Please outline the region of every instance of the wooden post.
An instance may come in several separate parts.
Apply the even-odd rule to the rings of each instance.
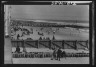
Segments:
[[[24,39],[22,42],[22,48],[24,48]]]
[[[36,45],[38,49],[39,47],[39,40],[35,41],[37,42]]]
[[[62,47],[64,50],[64,39],[62,42]]]
[[[77,41],[78,40],[74,41],[74,45],[76,50],[77,50]]]
[[[24,52],[24,39],[22,42],[22,47]]]
[[[23,52],[27,52],[25,48],[25,42],[24,39],[22,44],[23,48]]]
[[[18,41],[16,41],[16,47],[19,46],[18,43]]]
[[[51,49],[52,41],[50,39],[49,44],[49,49]]]
[[[37,40],[37,44],[36,42],[37,45],[37,48],[39,48],[39,40]]]
[[[88,41],[88,39],[86,42],[86,46],[89,50]]]

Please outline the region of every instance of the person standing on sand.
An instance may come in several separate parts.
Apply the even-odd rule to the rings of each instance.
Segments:
[[[55,49],[54,48],[51,60],[56,59],[57,50]]]
[[[61,61],[60,60],[62,51],[61,52],[61,48],[59,48],[57,52],[57,60]]]
[[[62,53],[62,57],[65,57],[66,60],[66,52],[64,50]]]

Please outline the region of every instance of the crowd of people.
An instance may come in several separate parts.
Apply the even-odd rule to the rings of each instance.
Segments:
[[[18,31],[19,31],[23,34],[19,35],[21,34],[17,34],[17,39],[19,39],[19,37],[24,37],[26,35],[33,34],[33,29],[28,30],[26,27],[22,26],[15,26],[11,28],[11,35],[14,40],[13,36],[15,36],[17,32]],[[15,34],[13,34],[14,32]],[[30,32],[30,30],[31,30],[31,31]]]
[[[56,48],[54,49],[53,50],[53,54],[52,52],[51,60],[59,60],[60,62],[60,58],[65,57],[66,60],[66,52],[61,50],[61,48]],[[23,53],[21,52],[20,51],[20,47],[18,45],[16,48],[16,51],[14,52],[19,53]],[[25,47],[24,49],[23,47],[23,52],[27,53],[25,52],[27,52]]]
[[[15,39],[20,39],[20,37],[23,37],[27,35],[34,34],[36,33],[32,33],[35,32],[36,32],[38,36],[39,34],[40,38],[37,39],[48,40],[51,38],[47,36],[49,35],[49,34],[53,32],[53,33],[54,35],[56,31],[53,30],[52,32],[52,28],[49,29],[48,27],[48,29],[46,28],[41,27],[40,29],[37,28],[33,29],[35,28],[29,28],[29,29],[25,26],[12,26],[11,29],[11,36],[13,40],[14,38],[14,36],[18,38]],[[21,33],[16,33],[19,31]],[[34,31],[32,30],[34,29]],[[50,30],[50,31],[49,32],[49,30]],[[45,34],[46,33],[48,34]],[[48,37],[45,37],[46,36]],[[42,37],[43,37],[43,38],[42,39]],[[31,37],[31,39],[32,39],[32,38]]]

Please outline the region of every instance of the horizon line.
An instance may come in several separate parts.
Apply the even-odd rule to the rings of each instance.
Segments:
[[[89,20],[59,20],[55,19],[57,20],[53,19],[28,19],[20,18],[22,19],[16,18],[12,18],[13,21],[14,19],[17,20],[31,20],[29,21],[34,20],[43,20],[48,21],[46,20],[51,21],[68,21],[66,22],[71,21],[73,21],[78,22],[76,21],[80,21],[84,22],[82,21],[89,22]]]

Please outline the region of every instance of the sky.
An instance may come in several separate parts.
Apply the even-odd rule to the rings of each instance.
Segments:
[[[12,9],[11,10],[11,17],[15,19],[36,19],[43,20],[41,19],[45,20],[47,19],[50,20],[80,20],[89,21],[89,6],[87,5],[73,5],[75,6],[69,5],[11,5]]]

